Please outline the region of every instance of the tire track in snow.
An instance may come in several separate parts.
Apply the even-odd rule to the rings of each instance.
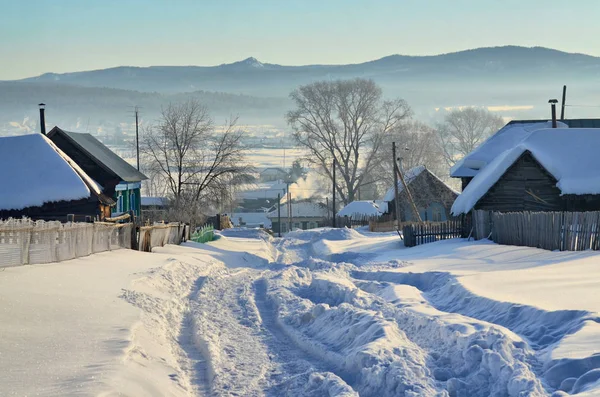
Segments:
[[[338,373],[337,369],[317,357],[312,355],[296,345],[296,343],[286,334],[277,321],[277,310],[267,297],[267,283],[265,279],[261,278],[254,283],[254,287],[256,302],[261,318],[262,324],[267,334],[267,345],[270,351],[269,358],[276,358],[282,365],[281,372],[276,372],[271,374],[271,381],[275,384],[270,388],[269,393],[275,396],[286,395],[293,395],[296,390],[289,390],[288,385],[294,377],[316,372],[327,372],[339,377],[348,383],[348,378]]]

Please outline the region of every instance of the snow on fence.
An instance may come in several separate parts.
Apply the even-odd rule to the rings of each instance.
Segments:
[[[183,240],[186,234],[186,225],[177,223],[170,223],[168,224],[159,223],[149,226],[143,226],[139,228],[139,242],[138,246],[140,251],[151,252],[152,248],[157,247],[161,247],[167,244],[180,244]]]
[[[499,244],[535,247],[550,250],[559,250],[563,251],[600,250],[600,212],[517,212],[505,213],[476,210],[473,214],[473,235],[475,239],[491,238],[495,242]]]
[[[414,223],[404,224],[402,228],[404,244],[407,247],[413,247],[419,245],[442,240],[461,237],[463,233],[463,223],[460,217],[443,222],[436,222]]]
[[[63,261],[89,255],[94,253],[123,248],[131,248],[132,224],[80,223],[63,223],[56,221],[33,221],[29,219],[9,219],[5,221],[0,220],[0,267],[15,266],[27,264],[38,264]]]

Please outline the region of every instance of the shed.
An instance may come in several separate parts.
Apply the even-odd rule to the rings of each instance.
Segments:
[[[404,173],[404,179],[414,200],[421,219],[425,221],[447,221],[450,217],[450,210],[452,205],[458,194],[438,177],[424,166],[417,166]],[[399,204],[400,218],[403,221],[415,221],[408,195],[401,181],[399,181],[398,186],[400,205]],[[388,189],[383,200],[388,203],[388,213],[395,214],[396,209],[395,202],[395,192],[393,186]]]
[[[109,211],[110,206],[115,204],[113,200],[102,193],[102,188],[69,157],[44,135],[38,134],[0,138],[0,185],[0,218],[19,217],[25,216],[33,219],[66,221],[69,214],[75,215],[83,221],[86,216],[95,217]]]
[[[537,130],[517,145],[501,153],[474,177],[455,202],[452,208],[453,215],[467,213],[473,209],[491,210],[504,212],[519,211],[583,211],[600,210],[600,157],[597,152],[600,142],[600,129],[553,128]]]
[[[117,203],[115,210],[116,214],[133,210],[137,217],[141,215],[141,182],[148,178],[91,135],[87,133],[78,133],[66,131],[58,127],[54,127],[46,136],[79,165],[82,169],[102,186],[104,194],[113,197]]]
[[[355,201],[351,202],[342,208],[337,214],[338,217],[342,217],[346,216],[355,218],[364,217],[375,217],[381,215],[387,211],[387,201],[379,201],[367,200],[365,201]]]

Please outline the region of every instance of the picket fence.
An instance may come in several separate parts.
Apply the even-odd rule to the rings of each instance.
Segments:
[[[460,238],[463,234],[463,223],[460,217],[443,222],[406,223],[402,226],[404,245],[407,247],[412,247],[423,244],[454,238]]]
[[[571,251],[594,250],[600,250],[600,212],[596,211],[590,212],[517,212],[503,213],[478,210],[473,212],[473,236],[477,239],[489,238],[499,244],[534,247],[549,250]]]
[[[214,227],[211,225],[205,225],[204,227],[200,228],[197,232],[193,233],[190,239],[192,241],[199,243],[206,243],[212,241],[214,238]]]
[[[62,223],[58,221],[33,221],[29,219],[9,219],[0,221],[0,267],[15,266],[29,264],[38,264],[62,261],[90,255],[95,253],[124,248],[131,248],[132,234],[132,224],[82,223]]]

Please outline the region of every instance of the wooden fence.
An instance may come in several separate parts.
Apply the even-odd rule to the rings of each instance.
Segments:
[[[174,223],[165,224],[163,223],[159,223],[149,226],[143,226],[139,228],[139,237],[138,246],[140,251],[151,252],[153,247],[161,247],[167,244],[172,244],[179,245],[186,237],[188,233],[187,228],[188,226],[184,224]]]
[[[499,244],[535,247],[550,250],[573,251],[590,250],[600,250],[600,212],[521,212],[503,213],[478,210],[473,212],[473,235],[476,239],[489,238]]]
[[[454,238],[460,238],[463,234],[464,226],[461,218],[456,218],[445,222],[406,223],[402,227],[403,233],[404,245],[407,247],[412,247],[423,244]]]
[[[58,221],[36,221],[25,219],[16,219],[0,220],[0,267],[15,266],[27,264],[38,264],[63,261],[89,255],[100,252],[125,248],[131,248],[133,225],[129,223],[123,224],[93,223],[62,223]]]
[[[214,238],[214,229],[213,225],[205,225],[196,232],[191,235],[190,240],[199,243],[204,243],[212,241]]]

